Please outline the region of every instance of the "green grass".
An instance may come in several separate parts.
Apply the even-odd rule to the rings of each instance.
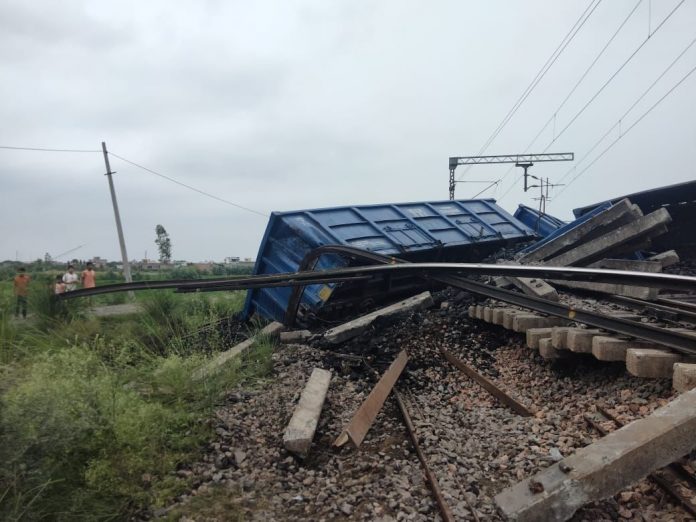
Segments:
[[[270,373],[273,345],[270,339],[260,339],[244,358],[232,361],[216,374],[198,380],[191,377],[211,355],[229,347],[213,324],[241,309],[243,293],[177,295],[163,292],[148,292],[138,298],[144,313],[127,317],[96,318],[88,316],[84,305],[52,309],[47,291],[42,294],[43,281],[34,279],[31,288],[32,321],[13,320],[11,287],[0,285],[0,519],[5,520],[124,520],[148,506],[164,506],[187,485],[173,475],[178,465],[195,459],[210,436],[210,415],[226,391],[242,385],[251,386]],[[202,328],[208,328],[204,337],[194,333]]]

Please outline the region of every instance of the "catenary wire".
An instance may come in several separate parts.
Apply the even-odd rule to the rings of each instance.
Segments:
[[[694,38],[667,67],[618,119],[595,143],[576,163],[573,167],[566,172],[559,181],[559,183],[566,179],[572,172],[577,171],[577,167],[593,152],[610,133],[620,125],[622,121],[645,97],[685,54],[696,42],[696,38]]]
[[[5,146],[0,146],[0,149],[11,150],[29,151],[50,152],[61,152],[84,153],[101,153],[101,150],[77,149],[46,148],[36,147]]]
[[[613,141],[596,157],[592,161],[588,166],[574,176],[568,184],[564,186],[562,190],[556,195],[558,196],[591,167],[613,147],[616,143],[633,129],[637,125],[665,99],[673,92],[696,71],[696,66],[695,66],[685,75],[671,88],[656,102],[647,110],[629,127]]]
[[[268,217],[268,214],[246,207],[199,189],[153,170],[110,151],[109,150],[108,154],[124,162],[141,169],[147,172],[198,193],[224,203],[263,217]]]
[[[551,123],[555,121],[557,115],[565,105],[596,64],[636,11],[644,0],[638,0],[638,1],[621,23],[589,65],[585,70],[560,104],[524,150],[524,154],[530,149],[548,127]],[[515,167],[511,166],[499,180],[501,182],[505,180]],[[513,183],[516,184],[518,180]]]
[[[606,81],[585,104],[556,136],[551,141],[544,150],[544,152],[563,134],[593,102],[625,67],[639,52],[651,38],[674,14],[684,3],[687,0],[681,0],[660,23],[655,29],[650,36],[647,37]]]
[[[587,7],[580,16],[573,26],[536,75],[532,81],[515,103],[479,151],[477,155],[483,154],[511,119],[520,107],[554,64],[566,48],[571,42],[601,2],[603,0],[591,0]],[[459,177],[460,180],[469,170],[472,166],[467,166]]]
[[[557,114],[562,108],[589,73],[634,13],[641,4],[643,0],[639,0],[604,46],[597,55],[572,88],[558,107],[532,140],[527,146],[524,151],[525,154],[543,133],[552,122],[554,122]],[[511,165],[503,176],[498,180],[501,184],[505,180],[515,167]],[[503,195],[502,198],[511,190],[509,188]],[[513,184],[513,186],[517,184],[518,179]]]
[[[577,119],[589,106],[620,72],[638,53],[651,38],[654,34],[658,32],[661,28],[681,6],[686,0],[681,0],[660,23],[632,53],[610,77],[571,120],[551,141],[544,150],[545,153],[549,148]],[[517,184],[521,178],[520,175],[508,188],[501,196],[498,200],[502,200]]]

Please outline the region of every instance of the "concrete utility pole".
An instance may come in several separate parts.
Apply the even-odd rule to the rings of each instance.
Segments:
[[[114,212],[122,259],[124,277],[126,282],[128,283],[132,282],[132,278],[125,243],[116,195],[114,185],[112,178],[113,173],[110,168],[108,153],[105,142],[102,142],[102,147],[106,169],[106,175],[108,179],[110,191]],[[130,294],[132,297],[132,292]]]

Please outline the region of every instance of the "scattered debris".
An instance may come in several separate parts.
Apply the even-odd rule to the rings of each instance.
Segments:
[[[635,421],[607,435],[598,441],[577,451],[563,461],[574,469],[568,474],[562,472],[557,464],[503,491],[494,498],[503,516],[522,522],[542,520],[555,521],[567,520],[581,507],[591,501],[603,499],[613,495],[652,472],[687,454],[696,447],[696,440],[693,436],[696,425],[696,391],[692,390],[681,395],[646,418]],[[539,491],[535,484],[543,484],[544,495],[538,495]]]
[[[307,456],[317,427],[331,378],[331,372],[320,368],[314,368],[301,395],[292,417],[285,431],[283,442],[285,448],[303,458]]]
[[[389,368],[384,374],[354,415],[349,423],[335,441],[334,445],[338,447],[343,446],[349,439],[356,448],[359,447],[392,389],[405,367],[408,360],[408,356],[406,351],[401,351]]]
[[[332,344],[338,344],[357,336],[363,332],[375,321],[381,317],[386,317],[411,311],[431,307],[433,304],[431,293],[427,291],[380,309],[328,330],[323,334],[323,339]]]
[[[256,335],[219,354],[194,374],[194,379],[202,379],[213,374],[218,371],[226,364],[233,359],[240,356],[256,342]],[[284,328],[283,323],[273,322],[261,329],[258,335],[271,336],[277,336]]]
[[[307,341],[313,334],[308,330],[293,330],[293,331],[280,332],[280,342],[284,344],[295,343],[301,343]]]

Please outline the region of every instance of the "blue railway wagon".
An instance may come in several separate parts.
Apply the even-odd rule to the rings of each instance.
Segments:
[[[565,222],[551,215],[543,213],[536,209],[520,204],[518,208],[514,213],[514,217],[521,221],[543,238],[551,234],[567,224]]]
[[[260,246],[253,274],[269,274],[296,271],[305,255],[315,248],[330,244],[356,247],[381,254],[398,256],[413,261],[478,261],[499,247],[534,238],[534,232],[497,205],[493,199],[479,199],[337,207],[272,213]],[[289,287],[256,289],[248,291],[243,315],[247,318],[255,314],[270,320],[283,320],[291,292]],[[306,288],[300,305],[302,309],[318,313],[337,301],[347,284],[315,285]],[[345,258],[330,254],[321,257],[316,266],[317,270],[343,267],[350,263]]]

